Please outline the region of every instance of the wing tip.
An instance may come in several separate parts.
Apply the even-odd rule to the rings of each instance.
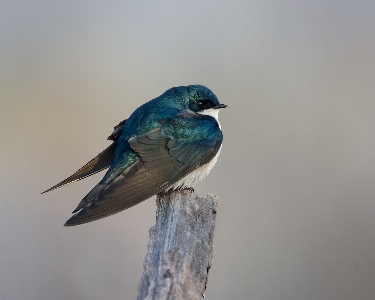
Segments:
[[[61,186],[55,185],[57,186],[54,186],[40,193],[43,194],[44,194],[51,191],[60,188],[58,187],[63,187]]]
[[[70,184],[80,180],[81,179],[77,179],[70,181],[66,182],[66,180],[65,180],[50,188],[41,193],[42,194],[55,190]]]
[[[67,227],[79,225],[91,222],[101,218],[102,217],[96,217],[92,218],[92,216],[88,215],[87,211],[79,208],[77,208],[73,211],[73,215],[65,222],[64,227]]]
[[[71,222],[70,221],[69,223],[70,219],[66,221],[63,226],[66,227],[71,227],[76,225],[80,225],[79,224],[75,224]]]
[[[86,222],[81,220],[79,219],[81,218],[77,218],[77,215],[74,215],[66,221],[64,225],[64,227],[69,227],[79,225],[85,223],[87,223],[87,220]]]

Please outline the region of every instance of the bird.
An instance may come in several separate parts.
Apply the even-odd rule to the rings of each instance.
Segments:
[[[211,171],[217,160],[222,146],[223,136],[218,118],[219,110],[228,106],[221,104],[215,94],[208,88],[202,85],[190,85],[170,88],[161,95],[143,104],[132,113],[129,118],[119,123],[108,138],[113,143],[68,178],[55,185],[42,193],[48,192],[85,178],[103,170],[109,168],[100,182],[80,201],[71,218],[67,220],[64,226],[74,226],[94,221],[114,214],[129,208],[157,194],[187,188],[193,189],[195,184],[204,178]]]

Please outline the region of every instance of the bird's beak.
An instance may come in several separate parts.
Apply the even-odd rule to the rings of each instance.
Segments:
[[[228,106],[224,104],[220,104],[217,106],[213,108],[218,109],[225,108]]]

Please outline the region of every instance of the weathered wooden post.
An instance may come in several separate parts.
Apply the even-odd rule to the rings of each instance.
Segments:
[[[210,194],[205,198],[199,198],[192,189],[185,189],[157,195],[157,201],[156,224],[149,230],[149,238],[148,251],[144,261],[143,271],[137,300],[158,300],[187,299],[192,300],[204,298],[213,251],[213,242],[217,205],[217,198]]]

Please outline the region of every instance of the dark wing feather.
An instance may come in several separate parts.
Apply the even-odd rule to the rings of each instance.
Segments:
[[[42,193],[42,194],[56,189],[85,178],[101,171],[109,167],[113,160],[115,150],[117,142],[114,142],[108,147],[100,153],[72,175],[66,179],[50,188]]]
[[[203,143],[195,142],[187,143],[179,142],[170,137],[165,137],[162,133],[162,127],[159,127],[147,133],[130,139],[129,143],[132,149],[139,155],[139,159],[127,169],[110,184],[100,183],[82,200],[74,212],[78,212],[66,222],[65,226],[73,226],[93,221],[119,212],[135,205],[164,190],[194,170],[202,165],[202,160],[204,160],[204,164],[210,161],[217,153],[221,144],[221,138],[213,143]]]
[[[115,126],[114,130],[107,140],[113,140],[113,143],[85,165],[72,175],[66,179],[47,190],[41,193],[42,194],[56,189],[85,178],[101,171],[109,167],[113,161],[115,149],[117,144],[117,141],[121,134],[123,128],[127,120],[125,119]]]

